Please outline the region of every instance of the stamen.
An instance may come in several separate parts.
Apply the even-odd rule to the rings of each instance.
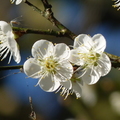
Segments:
[[[12,5],[15,1],[16,0],[10,0],[10,1]]]
[[[57,93],[61,90],[63,86],[61,84],[60,86],[55,93]]]
[[[35,50],[39,56],[39,57],[42,61],[44,55],[42,53],[40,49],[39,50]],[[34,46],[33,49],[35,49]],[[42,57],[41,58],[41,56],[42,56]]]
[[[62,77],[60,78],[66,79],[64,80],[68,80],[67,77],[60,73],[56,70],[54,71],[58,72],[56,73]]]
[[[12,56],[12,52],[11,51],[8,63],[9,64],[11,60]]]
[[[42,79],[46,76],[45,72],[39,79],[39,80],[35,86],[35,87],[38,86],[41,80]]]
[[[2,57],[1,62],[3,59],[6,58],[9,52],[11,51],[7,48],[0,54],[3,55]],[[4,52],[6,52],[5,55]],[[3,54],[4,54],[4,55]]]

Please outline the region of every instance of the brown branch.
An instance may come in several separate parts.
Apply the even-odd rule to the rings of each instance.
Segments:
[[[14,33],[19,35],[30,34],[35,34],[48,35],[59,37],[67,37],[67,36],[66,32],[64,35],[63,32],[59,31],[55,31],[51,29],[45,30],[32,29],[28,28],[22,28],[16,27],[12,27]]]
[[[67,37],[68,37],[73,40],[75,40],[73,39],[77,36],[62,24],[55,18],[51,8],[52,8],[52,4],[51,6],[47,1],[48,0],[41,0],[43,4],[45,9],[43,10],[45,11],[43,11],[35,6],[31,3],[26,0],[23,1],[28,5],[34,9],[32,10],[35,10],[36,11],[48,20],[55,26],[60,29],[60,30],[62,33],[67,35]]]
[[[19,66],[0,66],[0,71],[6,70],[10,70],[11,68],[11,70],[18,69],[22,69],[24,67],[21,65],[17,65]]]

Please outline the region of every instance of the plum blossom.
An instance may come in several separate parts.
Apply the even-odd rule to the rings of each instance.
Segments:
[[[10,1],[13,5],[14,1],[16,5],[20,4],[23,0],[10,0]]]
[[[65,82],[61,82],[60,84],[61,84],[57,91],[56,92],[56,93],[60,91],[61,91],[60,95],[64,97],[64,99],[68,99],[66,98],[70,95],[73,95],[73,92],[75,94],[77,99],[81,97],[82,93],[82,90],[83,82],[81,78],[78,78],[78,72],[74,73],[72,77],[69,81]],[[71,87],[68,86],[72,85],[71,86]]]
[[[54,45],[50,42],[46,40],[37,40],[39,41],[35,42],[32,48],[32,54],[33,58],[30,58],[26,61],[25,62],[23,66],[25,74],[29,77],[35,78],[39,78],[38,83],[35,85],[38,85],[44,90],[48,92],[52,92],[58,89],[60,85],[60,82],[65,82],[69,81],[72,76],[73,72],[73,68],[68,59],[70,55],[70,50],[68,46],[66,44],[62,43],[61,43]],[[71,85],[71,84],[68,84],[70,89]]]
[[[97,34],[92,37],[89,36],[85,34],[79,34],[75,39],[73,49],[71,50],[71,54],[69,59],[71,63],[75,64],[73,65],[81,66],[75,71],[79,71],[79,73],[80,73],[78,78],[82,77],[81,78],[82,80],[88,84],[94,84],[98,81],[101,76],[106,76],[104,75],[108,74],[111,69],[111,63],[109,58],[104,52],[104,51],[106,47],[106,41],[104,37],[100,34]]]
[[[119,8],[116,10],[119,10],[120,8],[120,0],[113,0],[115,1],[114,5],[111,6],[115,7]]]
[[[8,63],[10,63],[12,55],[13,57],[15,61],[15,62],[19,63],[21,61],[21,57],[19,52],[18,45],[14,38],[14,34],[12,33],[12,29],[10,25],[6,22],[4,21],[0,21],[0,54],[1,60],[5,59],[10,52],[10,55]]]

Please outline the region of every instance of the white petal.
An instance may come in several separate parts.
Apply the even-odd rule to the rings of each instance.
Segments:
[[[103,53],[100,60],[99,59],[98,63],[101,67],[100,71],[101,69],[101,76],[104,76],[110,72],[111,68],[111,62],[109,58],[106,54]]]
[[[65,81],[67,82],[60,82],[61,86],[62,85],[67,89],[71,89],[72,88],[72,84],[70,80]]]
[[[97,71],[93,69],[94,70],[90,69],[87,69],[86,73],[82,76],[82,80],[88,84],[91,85],[91,84],[95,84],[100,78],[100,77],[99,73],[95,72]]]
[[[58,44],[56,44],[54,50],[55,53],[54,53],[57,58],[58,56],[58,60],[60,57],[61,60],[66,59],[68,59],[70,54],[70,49],[66,44],[62,43]]]
[[[56,79],[55,77],[50,74],[47,76],[46,76],[39,81],[39,85],[43,90],[48,92],[52,92],[58,89],[60,85],[60,84]]]
[[[22,1],[23,0],[16,0],[16,5],[20,4]]]
[[[23,66],[24,71],[27,76],[29,77],[36,78],[40,78],[41,74],[39,74],[39,73],[41,69],[39,65],[37,63],[36,59],[32,58],[30,58],[26,61],[25,62]]]
[[[14,0],[10,0],[11,3],[14,3],[16,1]]]
[[[36,58],[42,58],[46,55],[51,56],[49,55],[53,54],[53,49],[54,47],[52,43],[46,40],[40,40],[36,42],[35,42],[32,48],[32,56]]]
[[[104,52],[104,51],[106,47],[106,41],[104,37],[104,36],[101,35],[101,34],[97,34],[92,37],[92,38],[94,42],[95,47],[95,51],[99,53],[100,52]]]
[[[78,67],[74,72],[74,76],[78,78],[80,78],[86,73],[86,69],[81,67]]]
[[[73,73],[73,67],[69,62],[65,61],[61,63],[59,67],[58,65],[58,69],[56,69],[56,75],[55,73],[56,77],[58,77],[60,80],[60,82],[65,82],[71,78]]]
[[[72,82],[72,88],[75,93],[77,98],[80,98],[82,93],[82,90],[80,84],[76,81],[77,82]]]
[[[83,59],[80,59],[80,55],[78,54],[78,50],[76,49],[72,49],[74,50],[71,50],[70,54],[69,61],[74,64],[80,66],[78,65],[83,65],[84,63]]]
[[[93,47],[93,42],[91,37],[85,34],[82,34],[78,35],[75,39],[74,44],[74,48],[79,47],[81,46],[79,45],[83,45],[87,47],[87,49],[91,49],[92,45]]]
[[[9,31],[11,33],[12,32],[12,28],[11,27],[8,23],[4,21],[0,21],[0,27],[2,31],[6,34],[9,34]]]
[[[18,64],[21,60],[21,58],[18,46],[17,42],[12,38],[9,37],[8,40],[9,47],[12,53],[14,59]]]

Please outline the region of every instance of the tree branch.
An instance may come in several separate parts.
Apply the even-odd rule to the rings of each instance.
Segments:
[[[35,6],[31,3],[26,0],[23,1],[28,5],[34,9],[32,10],[34,10],[40,14],[48,20],[55,26],[60,29],[60,30],[62,33],[67,35],[67,37],[68,37],[73,40],[75,40],[73,39],[77,36],[67,28],[57,20],[54,16],[51,7],[52,9],[52,5],[51,5],[46,1],[48,0],[41,0],[43,4],[45,9],[43,10],[45,11],[43,11]]]
[[[0,66],[0,71],[6,70],[10,70],[11,68],[11,70],[18,69],[22,69],[23,67],[23,65],[19,65],[17,66]]]
[[[35,34],[48,35],[59,37],[67,37],[67,36],[66,32],[64,35],[63,32],[59,31],[55,31],[51,29],[45,30],[32,29],[28,28],[22,28],[16,27],[12,27],[14,33],[23,35],[26,34],[32,34],[30,33]]]

